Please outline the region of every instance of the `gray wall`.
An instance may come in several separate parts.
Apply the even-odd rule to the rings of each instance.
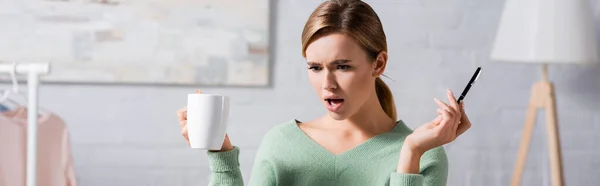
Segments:
[[[473,122],[473,128],[447,147],[450,160],[450,174],[449,185],[508,185],[520,138],[530,86],[540,77],[540,66],[491,62],[488,55],[504,0],[380,0],[369,1],[380,15],[389,39],[390,60],[386,73],[393,81],[385,79],[393,89],[400,117],[413,128],[433,118],[435,111],[434,97],[444,98],[445,87],[460,92],[476,66],[482,65],[485,70],[466,100],[466,109]],[[44,85],[41,89],[41,105],[65,118],[70,130],[78,180],[83,186],[158,185],[204,185],[208,183],[209,171],[205,152],[188,149],[180,135],[175,112],[185,104],[187,94],[199,87],[140,86]],[[241,161],[244,177],[248,180],[256,149],[263,134],[271,127],[291,118],[306,120],[319,116],[325,112],[307,81],[305,65],[300,52],[300,36],[303,25],[309,14],[321,1],[282,0],[273,3],[273,41],[274,83],[272,88],[203,88],[204,92],[229,95],[233,100],[229,133],[234,144],[242,147]],[[560,131],[564,162],[566,185],[588,185],[599,182],[600,152],[600,65],[587,67],[565,66],[550,66],[550,77],[556,84]],[[547,163],[544,117],[540,115],[531,147],[523,185],[548,185],[549,173]]]

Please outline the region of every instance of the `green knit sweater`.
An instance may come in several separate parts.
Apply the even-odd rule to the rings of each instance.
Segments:
[[[399,152],[406,136],[412,132],[403,122],[399,121],[392,131],[378,135],[370,139],[356,147],[341,154],[336,155],[327,150],[313,140],[302,131],[295,120],[290,120],[271,129],[263,138],[256,156],[249,182],[250,186],[293,186],[297,185],[324,186],[350,186],[354,185],[367,186],[378,186],[382,185],[399,186],[437,186],[446,185],[448,167],[447,156],[442,146],[429,150],[420,159],[420,174],[408,174],[396,172],[399,158]],[[238,158],[240,151],[239,147],[235,146],[233,150],[222,152],[208,152],[210,167],[212,174],[210,186],[243,186],[243,181]]]

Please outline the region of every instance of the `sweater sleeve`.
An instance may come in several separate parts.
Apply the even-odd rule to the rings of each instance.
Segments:
[[[208,152],[209,161],[212,173],[211,182],[210,180],[209,186],[243,186],[243,179],[239,165],[239,147],[235,146],[233,150],[222,152]],[[276,180],[274,170],[271,163],[266,159],[264,159],[260,149],[256,158],[252,171],[249,183],[250,186],[272,186],[276,185]]]
[[[273,154],[282,148],[278,146],[278,142],[282,141],[282,136],[277,128],[274,128],[266,133],[262,140],[260,145],[257,151],[253,166],[249,183],[250,186],[273,186],[277,185],[277,177],[273,155]]]
[[[270,161],[265,161],[257,159],[252,169],[252,171],[249,183],[250,186],[275,186],[276,184],[276,180],[274,170],[271,163],[268,162]]]
[[[264,136],[257,151],[248,185],[251,186],[275,186],[277,183],[276,175],[272,157],[272,153],[278,149],[276,142],[281,141],[281,135],[277,129],[272,129]],[[212,173],[211,181],[209,186],[242,186],[244,185],[238,159],[240,150],[236,145],[233,150],[222,152],[208,152],[209,161]]]
[[[210,182],[208,186],[243,186],[243,180],[238,160],[240,151],[239,147],[235,146],[232,150],[221,152],[214,152],[208,151],[208,156],[210,167],[212,173]]]
[[[448,168],[448,162],[446,154],[444,148],[441,146],[430,150],[423,154],[420,161],[420,174],[409,174],[403,173],[393,172],[390,177],[390,186],[442,186],[447,184]]]

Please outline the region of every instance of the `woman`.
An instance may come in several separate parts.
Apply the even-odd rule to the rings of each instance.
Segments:
[[[385,69],[387,61],[387,49],[386,38],[380,21],[377,15],[369,5],[359,0],[333,0],[322,3],[310,16],[302,34],[302,53],[307,62],[308,76],[313,87],[328,111],[324,116],[310,121],[302,122],[294,119],[276,126],[265,135],[258,150],[250,179],[250,185],[262,186],[269,185],[393,185],[400,186],[445,185],[447,180],[448,162],[442,145],[450,142],[469,128],[471,124],[464,113],[463,106],[458,104],[450,90],[447,95],[448,103],[435,99],[439,106],[437,118],[412,131],[401,120],[397,120],[392,94],[387,86],[380,78]],[[227,136],[221,150],[208,152],[212,172],[211,185],[243,185],[238,159],[239,148],[231,144]],[[187,139],[186,112],[185,108],[178,112],[183,136]]]

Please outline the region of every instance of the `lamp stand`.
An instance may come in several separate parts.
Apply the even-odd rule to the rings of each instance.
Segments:
[[[513,174],[511,185],[516,186],[520,185],[520,184],[530,142],[536,119],[538,109],[544,109],[546,118],[548,144],[552,186],[563,186],[562,163],[558,129],[557,126],[557,118],[555,100],[555,91],[552,82],[548,81],[547,64],[543,64],[542,69],[542,80],[536,83],[532,86],[531,93],[521,140],[516,163]]]

